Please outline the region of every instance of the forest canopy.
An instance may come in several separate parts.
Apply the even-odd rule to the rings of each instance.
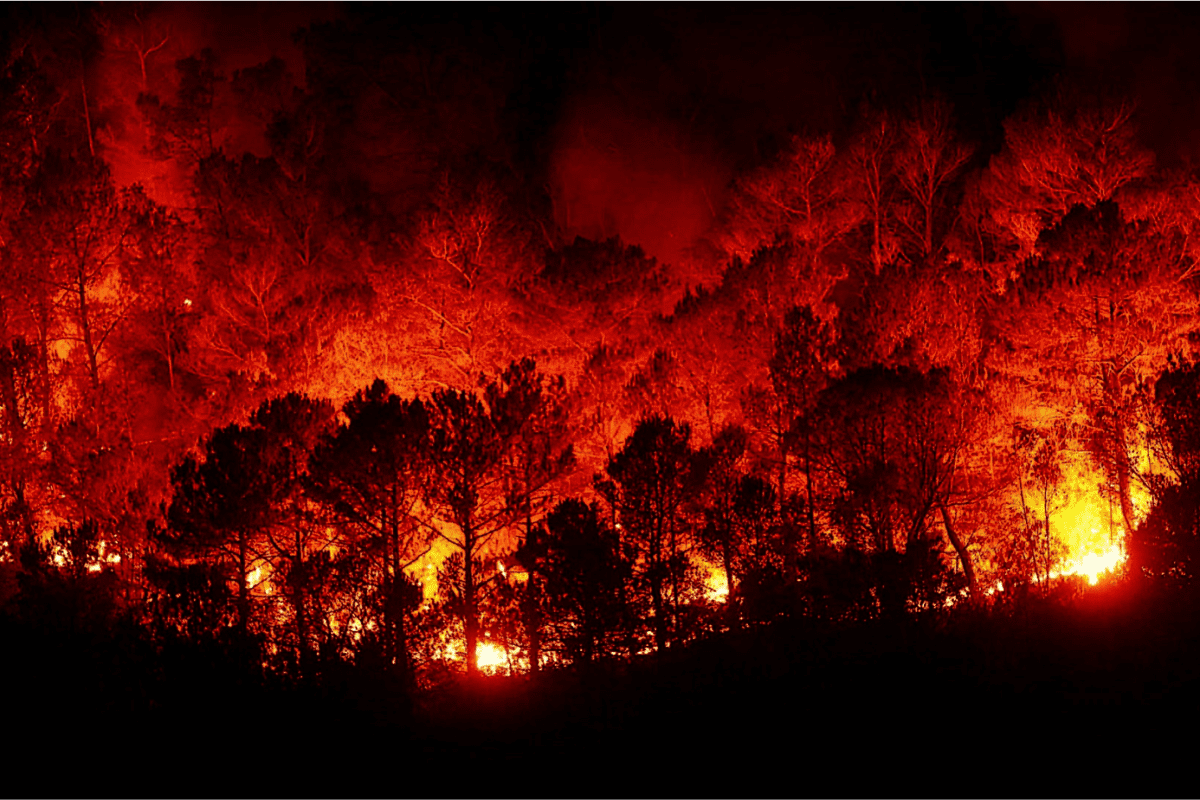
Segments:
[[[720,633],[801,618],[840,624],[943,613],[1113,571],[1177,585],[1193,580],[1198,541],[1200,176],[1182,152],[1142,127],[1156,112],[1131,86],[1058,69],[1035,48],[989,46],[982,55],[1014,70],[984,107],[950,77],[956,54],[942,49],[928,80],[880,79],[877,60],[841,72],[838,103],[810,88],[784,123],[713,78],[709,96],[686,90],[701,68],[680,66],[678,92],[654,99],[620,63],[654,64],[655,36],[669,41],[686,66],[714,21],[647,11],[645,31],[606,51],[597,34],[628,23],[628,12],[602,6],[552,11],[542,32],[503,12],[374,6],[280,12],[281,44],[234,45],[196,32],[203,6],[90,4],[4,10],[0,119],[0,600],[13,615],[74,629],[131,620],[154,641],[209,642],[297,680],[327,673],[337,664],[382,664],[415,687],[465,669],[518,673],[661,653]],[[1017,18],[985,5],[945,23],[959,30]],[[737,28],[709,65],[738,62]]]

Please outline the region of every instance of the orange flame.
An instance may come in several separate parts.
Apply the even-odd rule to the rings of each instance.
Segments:
[[[1076,474],[1067,489],[1066,502],[1060,510],[1051,516],[1052,532],[1067,548],[1067,555],[1063,564],[1051,572],[1051,578],[1063,575],[1078,575],[1087,577],[1089,584],[1096,585],[1102,576],[1118,571],[1127,558],[1124,548],[1125,534],[1125,522],[1116,500],[1103,497],[1099,490],[1102,476],[1085,469]],[[1134,485],[1131,489],[1131,498],[1136,524],[1144,515],[1150,499],[1142,488]]]
[[[729,587],[724,570],[720,568],[705,564],[706,574],[704,580],[705,596],[709,601],[720,603],[724,602],[729,594]]]

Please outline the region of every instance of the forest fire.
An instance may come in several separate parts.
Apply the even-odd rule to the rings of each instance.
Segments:
[[[1114,521],[1111,503],[1105,502],[1094,492],[1082,491],[1059,512],[1066,552],[1059,566],[1051,570],[1051,578],[1061,575],[1083,575],[1094,586],[1102,575],[1113,573],[1121,567],[1126,559],[1124,544],[1125,534],[1123,522]]]
[[[1122,548],[1117,544],[1112,544],[1106,551],[1098,553],[1086,553],[1073,567],[1079,574],[1087,576],[1090,584],[1095,585],[1101,576],[1111,573],[1120,568],[1126,558]]]
[[[779,675],[832,642],[951,636],[1022,609],[1111,604],[1132,615],[1145,594],[1193,591],[1200,555],[1200,137],[1179,134],[1173,89],[1097,72],[1058,8],[783,7],[747,14],[732,8],[559,6],[545,13],[546,36],[521,13],[502,7],[291,6],[89,3],[0,8],[0,540],[0,625],[127,648],[147,671],[160,660],[288,697],[357,698],[359,684],[398,702],[391,719],[414,721],[448,691],[516,692],[582,676],[665,674],[729,646],[733,661],[778,636]],[[1171,26],[1129,18],[1142,49]]]
[[[502,647],[490,642],[484,642],[479,646],[476,658],[476,664],[481,671],[487,673],[493,673],[511,669],[511,662],[507,654]]]
[[[513,670],[513,660],[510,653],[501,645],[490,641],[485,640],[478,643],[474,663],[476,669],[480,672],[488,675],[511,674]],[[453,664],[464,664],[466,657],[466,644],[464,640],[459,640],[451,643],[440,650],[438,654],[438,658]]]
[[[724,573],[720,570],[709,566],[705,581],[705,595],[708,600],[715,602],[725,602],[729,595],[729,583]]]

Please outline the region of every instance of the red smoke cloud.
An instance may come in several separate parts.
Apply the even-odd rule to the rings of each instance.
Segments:
[[[568,236],[579,235],[594,239],[620,235],[625,241],[642,246],[647,253],[672,264],[712,225],[729,173],[702,140],[697,140],[684,126],[665,119],[648,120],[621,107],[620,101],[591,98],[573,103],[560,124],[550,170],[556,222]]]

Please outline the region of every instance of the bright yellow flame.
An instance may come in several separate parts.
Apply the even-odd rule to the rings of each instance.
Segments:
[[[710,601],[719,602],[724,602],[729,594],[729,585],[723,570],[713,568],[709,570],[705,580],[705,595]]]
[[[1101,496],[1099,488],[1103,476],[1083,468],[1063,487],[1065,502],[1060,508],[1051,511],[1050,523],[1052,535],[1067,548],[1065,560],[1049,574],[1051,579],[1067,575],[1086,576],[1090,585],[1096,585],[1102,575],[1115,571],[1124,563],[1126,556],[1124,551],[1125,527],[1119,503]],[[1147,500],[1140,487],[1131,487],[1131,498],[1136,519],[1140,519],[1144,514]]]
[[[1125,560],[1125,555],[1120,545],[1114,544],[1102,553],[1085,553],[1077,564],[1073,564],[1074,574],[1086,575],[1090,584],[1095,585],[1102,574],[1116,570]]]
[[[503,647],[496,643],[484,640],[477,643],[475,658],[476,667],[483,673],[496,674],[502,671],[509,671],[512,665],[512,661]],[[466,660],[466,649],[464,640],[458,639],[439,649],[440,658],[461,662]]]
[[[1123,538],[1124,528],[1119,509],[1112,509],[1108,501],[1100,497],[1094,486],[1076,484],[1068,490],[1068,502],[1060,511],[1051,514],[1051,531],[1068,549],[1066,574],[1085,574],[1073,572],[1070,567],[1082,567],[1085,558],[1108,552]]]
[[[483,672],[495,673],[502,669],[506,669],[508,665],[508,658],[503,648],[491,642],[482,642],[477,645],[476,656],[476,666]]]

